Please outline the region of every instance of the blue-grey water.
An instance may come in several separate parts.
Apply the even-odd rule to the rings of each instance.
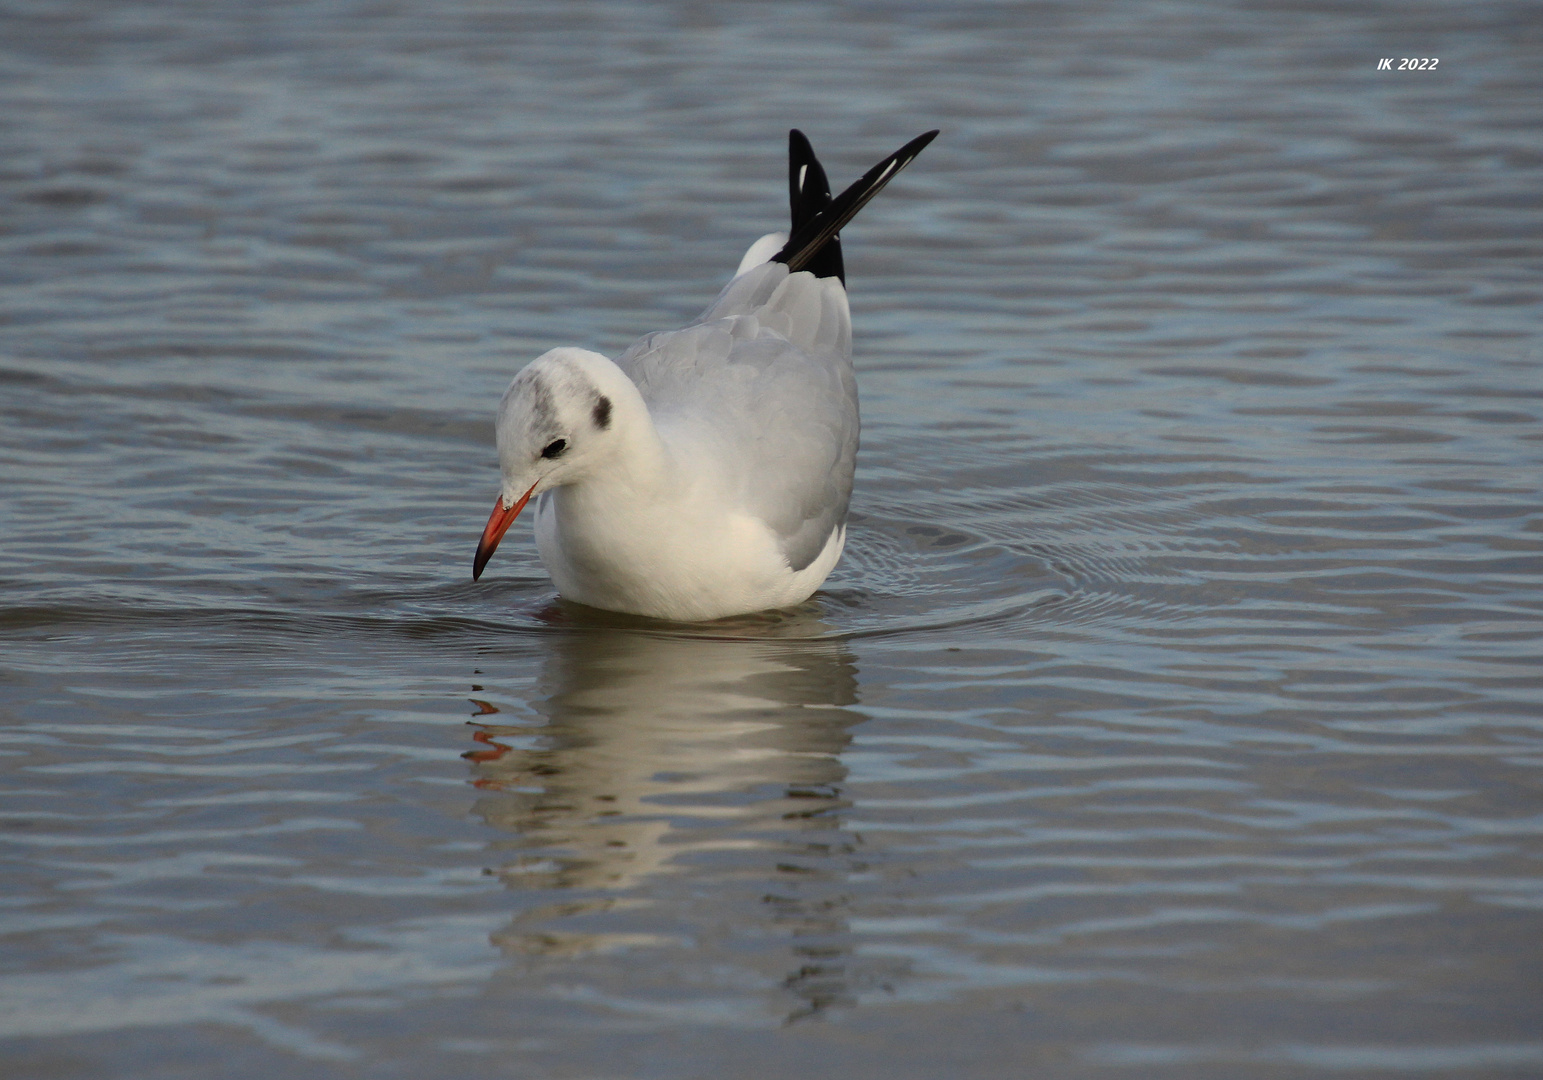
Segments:
[[[1543,19],[1530,3],[873,3],[18,0],[0,7],[0,1067],[6,1078],[760,1078],[1537,1078],[1543,1061]],[[696,314],[759,234],[783,226],[787,128],[806,129],[839,185],[925,128],[944,133],[844,234],[865,425],[847,558],[802,609],[692,629],[607,616],[556,601],[522,524],[476,586],[470,558],[498,485],[491,424],[496,397],[522,363],[558,343],[609,351]],[[1376,70],[1403,57],[1438,59],[1433,71]]]

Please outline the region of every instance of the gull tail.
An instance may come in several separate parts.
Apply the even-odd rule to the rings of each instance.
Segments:
[[[846,284],[838,233],[896,174],[913,160],[940,132],[934,129],[914,139],[876,165],[838,196],[832,199],[827,178],[806,137],[796,129],[790,131],[789,160],[790,200],[792,223],[790,240],[771,260],[786,264],[791,272],[806,270],[818,277],[836,277]]]

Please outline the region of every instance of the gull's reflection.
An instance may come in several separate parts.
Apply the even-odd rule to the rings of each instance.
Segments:
[[[763,937],[769,923],[797,957],[792,975],[783,950],[778,976],[809,1013],[847,998],[841,958],[846,916],[839,894],[855,841],[840,830],[842,752],[860,715],[846,708],[856,702],[856,669],[849,651],[814,614],[782,614],[715,624],[709,637],[577,616],[558,612],[570,625],[550,637],[530,703],[536,722],[503,722],[494,705],[479,702],[475,782],[485,793],[474,808],[488,823],[514,834],[503,845],[512,857],[496,870],[513,889],[560,892],[550,903],[524,913],[496,941],[506,952],[552,958],[695,941],[702,919]]]

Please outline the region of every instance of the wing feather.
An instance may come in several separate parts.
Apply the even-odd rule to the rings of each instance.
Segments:
[[[656,419],[689,418],[695,436],[710,443],[742,504],[773,530],[792,569],[801,570],[816,558],[835,529],[844,524],[851,493],[859,431],[857,391],[850,358],[850,316],[840,279],[789,272],[785,264],[766,263],[735,278],[697,321],[680,330],[656,333],[639,340],[616,361],[636,383]]]

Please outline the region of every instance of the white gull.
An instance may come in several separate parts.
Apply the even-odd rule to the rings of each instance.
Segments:
[[[843,226],[938,134],[929,131],[886,158],[835,199],[807,138],[794,129],[789,151],[791,234],[771,233],[750,247],[733,279],[703,315],[682,329],[648,334],[614,361],[592,351],[570,347],[551,349],[519,372],[500,402],[496,431],[503,487],[474,556],[473,577],[478,579],[504,533],[533,497],[538,551],[561,596],[592,607],[679,621],[707,620],[801,603],[821,585],[842,554],[859,434],[857,389],[851,362],[851,327],[838,234]]]

